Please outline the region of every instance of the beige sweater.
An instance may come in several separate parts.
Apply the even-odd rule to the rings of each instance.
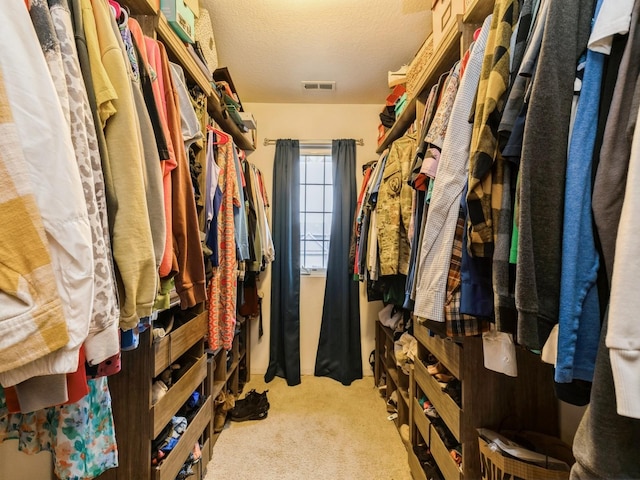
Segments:
[[[148,214],[143,169],[143,154],[137,134],[137,119],[128,72],[118,40],[112,28],[109,7],[106,0],[82,0],[82,12],[98,109],[108,148],[108,157],[103,159],[103,169],[105,178],[114,261],[116,265],[121,308],[120,325],[124,330],[134,328],[141,317],[150,315],[156,291],[156,271],[151,230]]]

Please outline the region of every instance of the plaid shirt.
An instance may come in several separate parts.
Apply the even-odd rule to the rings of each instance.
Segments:
[[[460,313],[461,281],[462,244],[463,232],[465,221],[464,216],[460,215],[457,221],[447,282],[447,297],[444,309],[445,313],[446,335],[451,337],[462,336],[474,336],[489,330],[489,323],[487,320]]]
[[[494,241],[502,200],[504,176],[504,161],[498,149],[497,132],[509,82],[510,70],[510,55],[509,48],[513,30],[518,20],[519,3],[514,0],[498,0],[495,4],[478,90],[477,101],[471,146],[469,170],[469,189],[467,197],[469,222],[469,251],[473,256],[490,257],[493,253]]]

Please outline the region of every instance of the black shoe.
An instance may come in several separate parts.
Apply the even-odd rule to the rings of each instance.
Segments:
[[[230,413],[230,417],[231,421],[239,422],[251,420],[261,420],[267,418],[269,405],[262,406],[254,405],[249,403],[245,403],[239,406],[233,408]]]
[[[251,389],[246,395],[243,399],[237,400],[235,405],[239,408],[242,407],[246,404],[254,406],[259,408],[268,410],[270,407],[267,397],[267,390],[259,394],[255,389]]]

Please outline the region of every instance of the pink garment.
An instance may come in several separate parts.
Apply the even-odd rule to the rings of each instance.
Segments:
[[[233,153],[234,144],[230,141],[219,146],[218,162],[221,169],[219,175],[219,185],[223,193],[222,203],[218,219],[219,266],[213,269],[213,274],[209,284],[208,292],[209,304],[209,347],[214,350],[223,347],[226,351],[232,348],[236,318],[237,272],[235,231],[233,207],[235,199],[239,198],[239,193]]]
[[[173,249],[172,216],[172,194],[171,171],[177,167],[177,161],[168,125],[166,100],[160,50],[156,41],[148,37],[143,37],[139,25],[130,19],[129,26],[136,42],[141,43],[138,39],[143,38],[149,67],[153,70],[151,77],[157,79],[152,84],[155,100],[168,147],[170,158],[161,162],[163,178],[164,206],[166,226],[166,241],[164,254],[159,269],[159,274],[161,278],[174,276],[178,270],[176,258]]]

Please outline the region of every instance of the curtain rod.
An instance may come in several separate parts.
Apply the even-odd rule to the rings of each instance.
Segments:
[[[321,145],[326,145],[324,144],[330,145],[332,141],[324,139],[326,140],[300,140],[300,144]],[[265,138],[263,144],[265,146],[272,145],[276,145],[276,139],[271,139]],[[362,138],[355,140],[356,145],[364,146],[364,142]]]

